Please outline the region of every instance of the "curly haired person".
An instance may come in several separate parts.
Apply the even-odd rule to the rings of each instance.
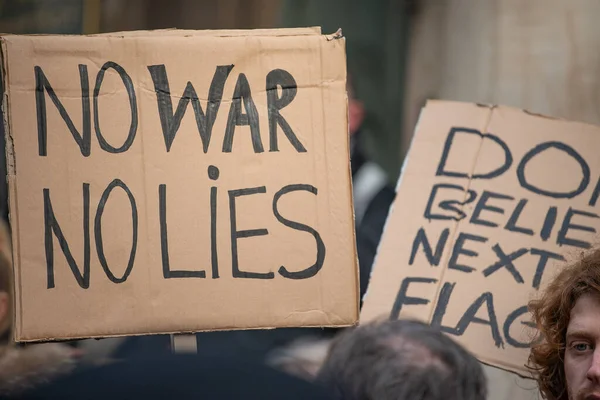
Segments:
[[[600,246],[582,256],[579,260],[563,269],[548,286],[540,298],[529,304],[541,339],[532,346],[529,363],[540,388],[543,398],[550,400],[600,400]]]

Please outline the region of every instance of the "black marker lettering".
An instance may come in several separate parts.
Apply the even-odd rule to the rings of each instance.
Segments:
[[[593,218],[600,218],[597,214],[576,210],[570,207],[565,216],[562,226],[557,235],[557,244],[560,246],[567,245],[587,249],[591,248],[591,244],[588,242],[567,237],[569,230],[578,230],[592,233],[596,233],[596,229],[592,227],[574,224],[570,224],[573,216],[578,215]]]
[[[83,183],[83,210],[84,214],[83,219],[84,248],[83,273],[81,273],[72,255],[65,237],[55,216],[50,198],[49,189],[43,189],[44,205],[45,248],[47,268],[47,289],[55,288],[54,275],[54,257],[53,232],[57,239],[69,266],[80,287],[85,289],[89,288],[90,280],[90,231],[89,226],[90,204],[89,183]]]
[[[136,95],[132,80],[125,70],[119,65],[113,62],[107,62],[102,67],[98,73],[93,95],[94,117],[95,130],[97,138],[102,149],[110,153],[121,153],[127,151],[131,146],[136,136],[138,121],[138,115]],[[98,102],[98,98],[99,94],[106,70],[110,68],[114,69],[120,76],[127,91],[130,105],[131,117],[131,122],[129,132],[127,138],[122,146],[118,148],[114,147],[107,142],[103,136],[100,129]]]
[[[510,333],[510,329],[515,320],[523,315],[528,313],[528,306],[522,306],[509,314],[505,321],[503,329],[505,338],[507,343],[512,346],[518,348],[529,348],[532,343],[526,343],[520,342],[513,338]],[[534,324],[528,321],[521,321],[521,324],[530,327],[535,328]]]
[[[436,283],[438,280],[430,278],[414,277],[406,277],[402,282],[394,303],[392,310],[390,314],[390,320],[396,320],[398,319],[403,305],[424,305],[429,304],[430,300],[421,298],[411,297],[407,296],[408,286],[412,283]]]
[[[440,292],[431,322],[431,326],[439,328],[442,332],[452,332],[452,329],[448,327],[442,325],[443,318],[446,312],[450,297],[455,287],[456,283],[445,282]]]
[[[493,298],[493,294],[489,292],[485,292],[478,298],[473,303],[467,310],[458,323],[456,328],[451,333],[460,336],[462,336],[471,323],[476,323],[490,326],[493,339],[497,348],[504,347],[495,312]],[[486,304],[487,312],[489,320],[484,320],[475,316],[484,303]]]
[[[540,256],[540,258],[537,265],[535,274],[532,283],[532,288],[539,289],[545,268],[549,259],[564,261],[564,257],[558,254],[540,249],[531,248],[530,253],[533,255]]]
[[[158,109],[167,152],[171,149],[175,136],[180,126],[181,121],[187,109],[188,103],[192,103],[196,122],[202,142],[204,153],[207,153],[212,134],[212,130],[223,96],[223,89],[226,81],[234,65],[229,65],[217,66],[209,89],[207,106],[205,115],[193,85],[188,81],[183,94],[179,100],[175,113],[173,115],[173,108],[169,83],[165,67],[164,65],[147,66],[153,80],[157,98]]]
[[[138,228],[138,216],[135,198],[127,186],[120,179],[116,179],[111,182],[103,193],[99,202],[95,218],[95,225],[94,227],[96,248],[100,264],[110,281],[114,283],[122,283],[126,281],[132,270],[134,263],[137,246]],[[104,254],[101,221],[105,206],[112,191],[115,187],[119,187],[125,191],[129,199],[132,211],[132,219],[133,231],[132,246],[127,266],[123,275],[121,278],[116,278],[110,269]]]
[[[161,250],[162,258],[163,276],[165,279],[176,278],[205,278],[205,271],[181,271],[171,270],[170,266],[168,248],[168,233],[166,209],[166,184],[159,184],[159,208],[160,230]]]
[[[280,114],[280,110],[290,104],[296,96],[297,90],[297,85],[295,80],[289,72],[281,69],[277,69],[270,71],[266,78],[267,100],[270,138],[270,152],[279,151],[277,133],[277,126],[279,125],[286,136],[297,152],[306,152],[306,149],[298,139],[284,117]],[[282,96],[278,98],[278,87],[282,87]]]
[[[504,209],[498,207],[487,205],[486,202],[491,198],[506,200],[514,200],[514,197],[488,191],[484,191],[477,202],[470,220],[471,225],[472,224],[491,227],[498,227],[497,223],[485,220],[480,219],[480,213],[484,210],[501,214],[504,214]]]
[[[508,221],[504,228],[505,229],[512,232],[522,233],[526,235],[533,236],[535,232],[531,229],[517,226],[518,219],[521,215],[524,208],[527,205],[528,201],[527,199],[521,199],[515,208]]]
[[[424,217],[429,220],[450,220],[461,221],[466,215],[462,210],[462,206],[468,204],[474,200],[477,195],[475,191],[466,189],[461,186],[452,184],[442,184],[444,183],[434,185],[427,203],[425,210]],[[438,205],[440,209],[453,212],[456,216],[451,215],[437,214],[432,214],[432,207],[436,196],[439,189],[450,189],[459,191],[463,193],[467,192],[467,198],[461,201],[457,200],[446,200],[440,201]]]
[[[267,229],[258,229],[237,231],[236,212],[236,198],[242,196],[257,194],[262,193],[266,193],[266,187],[260,187],[232,190],[229,191],[230,220],[231,234],[232,273],[234,278],[265,279],[274,279],[274,272],[262,273],[240,271],[239,266],[237,240],[241,238],[245,238],[268,235]]]
[[[586,162],[576,150],[562,142],[553,141],[541,143],[528,152],[522,159],[517,168],[517,174],[520,185],[524,188],[534,193],[553,198],[574,198],[586,190],[590,180],[590,168]],[[579,163],[583,175],[578,188],[570,192],[554,192],[539,188],[528,182],[525,176],[525,169],[529,161],[542,152],[551,148],[555,148],[566,153]]]
[[[38,147],[40,156],[47,156],[47,121],[45,97],[44,91],[46,91],[57,109],[79,147],[82,155],[87,158],[91,152],[91,124],[90,105],[89,82],[87,66],[83,64],[79,64],[79,70],[81,90],[82,108],[82,134],[77,130],[67,112],[50,84],[41,67],[37,66],[34,67],[36,84],[35,94],[38,132]]]
[[[409,263],[409,265],[413,265],[417,253],[420,245],[422,245],[424,253],[431,267],[432,266],[439,266],[439,265],[450,231],[449,227],[443,230],[437,243],[435,253],[433,253],[431,245],[425,232],[424,228],[420,228],[413,242]]]
[[[211,252],[212,274],[212,278],[215,279],[219,278],[218,262],[217,239],[217,187],[211,186],[210,198],[211,218]],[[208,175],[210,179],[216,181],[219,177],[219,169],[211,164],[208,168]]]
[[[320,270],[324,263],[326,253],[326,249],[323,241],[319,233],[311,227],[297,222],[291,221],[281,216],[278,210],[278,201],[284,194],[300,190],[309,192],[315,195],[318,193],[317,189],[311,185],[295,184],[297,185],[289,185],[284,187],[274,195],[273,202],[273,212],[278,221],[289,228],[310,233],[315,238],[317,251],[315,264],[302,271],[294,272],[290,272],[283,266],[280,267],[278,271],[281,276],[291,279],[306,279],[315,276]]]
[[[524,283],[522,275],[518,272],[513,263],[513,261],[527,253],[529,250],[525,248],[522,248],[513,252],[508,255],[505,253],[499,244],[495,244],[492,248],[496,254],[498,261],[484,270],[483,271],[483,275],[487,277],[498,270],[503,267],[510,272],[513,277],[517,283]]]
[[[436,176],[441,176],[469,178],[469,174],[464,172],[446,171],[445,167],[452,144],[452,143],[457,133],[477,135],[483,140],[487,138],[491,140],[500,146],[504,152],[505,156],[504,164],[500,167],[486,174],[474,174],[471,179],[491,179],[500,176],[509,169],[513,162],[512,155],[506,143],[496,136],[492,134],[483,134],[477,130],[465,128],[458,128],[456,127],[451,129],[447,137],[437,170]]]
[[[264,151],[260,135],[259,116],[251,94],[251,90],[245,74],[241,73],[238,77],[228,117],[222,151],[227,153],[232,151],[233,137],[236,126],[240,126],[249,125],[252,142],[255,153],[261,153]],[[242,114],[242,98],[246,114]]]
[[[540,235],[543,241],[547,241],[551,235],[553,229],[556,222],[557,214],[557,207],[553,206],[548,209]]]
[[[590,207],[595,207],[596,204],[600,195],[600,177],[595,187],[591,197],[589,203],[588,203]]]
[[[485,243],[488,239],[484,237],[476,235],[472,235],[467,233],[461,232],[454,245],[451,257],[448,263],[448,269],[455,269],[464,272],[469,273],[473,272],[475,268],[465,265],[461,265],[457,264],[458,258],[461,254],[470,257],[477,257],[479,254],[475,251],[463,248],[467,240],[471,240],[476,242]]]

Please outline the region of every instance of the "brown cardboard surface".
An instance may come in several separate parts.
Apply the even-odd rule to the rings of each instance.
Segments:
[[[1,38],[5,89],[3,106],[9,165],[10,213],[13,232],[16,292],[16,341],[27,341],[218,330],[306,326],[350,326],[358,320],[358,279],[351,194],[344,38],[314,34],[314,29],[271,31],[180,35],[170,32],[123,35],[73,36],[8,36]],[[61,106],[39,85],[36,98],[36,72],[39,65]],[[46,140],[40,139],[44,114],[47,128]],[[163,66],[168,81],[156,79]],[[162,133],[177,131],[171,143]],[[210,117],[215,117],[209,142]],[[228,78],[219,85],[219,76]],[[82,140],[84,130],[90,139]]]
[[[551,279],[565,261],[573,260],[582,250],[596,243],[599,228],[600,158],[596,155],[600,144],[600,127],[529,114],[525,111],[506,107],[490,107],[467,103],[430,101],[422,111],[381,242],[361,314],[361,323],[380,317],[415,318],[440,326],[474,353],[482,362],[527,376],[525,365],[533,332],[526,305]]]

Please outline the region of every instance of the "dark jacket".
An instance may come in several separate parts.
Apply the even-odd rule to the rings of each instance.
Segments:
[[[395,189],[390,185],[387,177],[381,168],[375,163],[367,159],[361,151],[359,142],[360,136],[355,135],[355,140],[352,146],[352,156],[351,163],[354,186],[354,200],[357,223],[356,228],[356,237],[360,276],[360,288],[361,304],[369,282],[370,275],[375,257],[387,218],[389,210],[395,198]],[[364,186],[360,180],[370,180],[374,182],[365,189],[360,190]]]
[[[20,399],[42,400],[47,399],[125,400],[136,399],[150,400],[155,399],[225,399],[229,400],[242,399],[284,399],[288,400],[305,399],[324,400],[329,398],[321,388],[303,380],[293,377],[260,364],[251,362],[238,358],[222,357],[208,358],[180,354],[149,358],[137,358],[102,366],[82,370],[24,395]]]

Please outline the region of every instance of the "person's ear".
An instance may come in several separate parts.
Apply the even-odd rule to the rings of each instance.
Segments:
[[[8,316],[9,312],[9,305],[8,303],[9,297],[7,292],[0,292],[0,327],[4,325],[5,324],[5,320]]]

